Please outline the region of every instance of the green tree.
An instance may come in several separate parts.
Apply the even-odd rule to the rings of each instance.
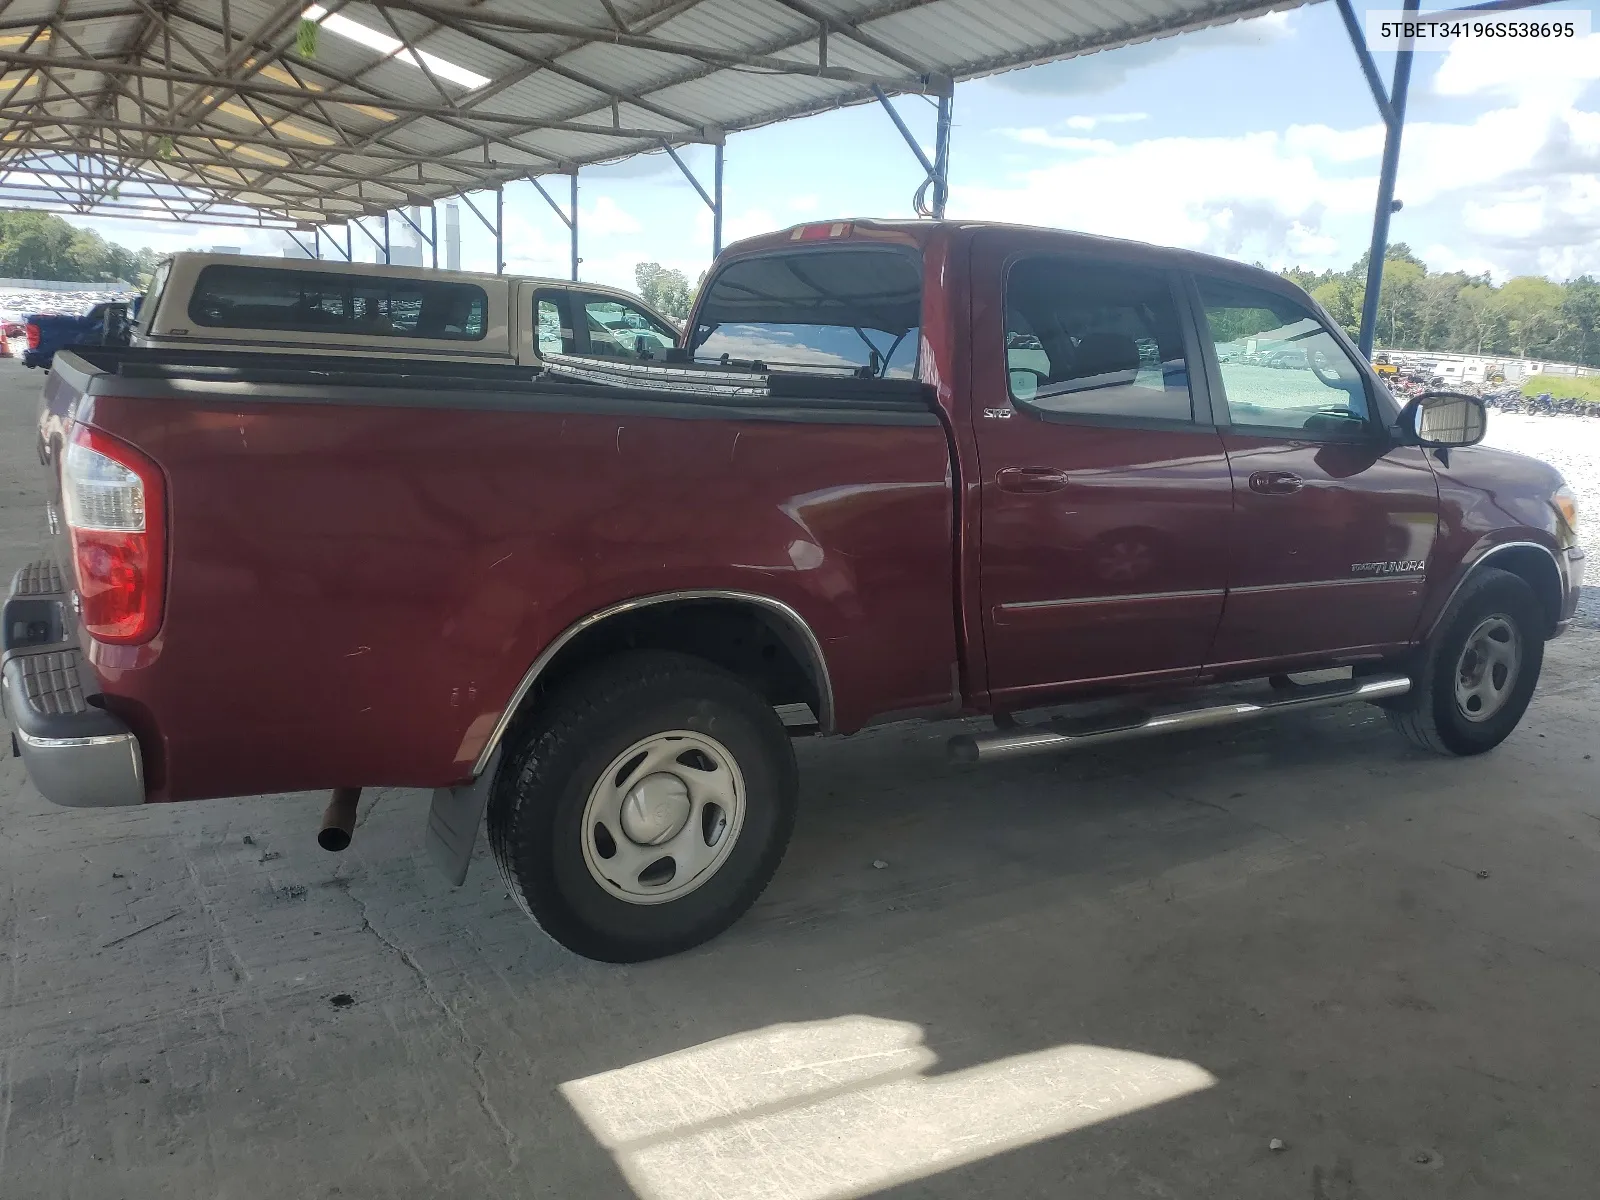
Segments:
[[[1461,289],[1458,295],[1454,342],[1456,347],[1473,354],[1491,353],[1505,327],[1505,313],[1499,297],[1494,288],[1487,283],[1475,283]]]
[[[1435,275],[1426,275],[1421,284],[1417,300],[1418,348],[1430,350],[1445,350],[1452,346],[1451,338],[1459,301],[1459,293],[1474,280],[1460,271]]]
[[[1559,321],[1563,297],[1561,286],[1547,279],[1535,276],[1522,276],[1511,279],[1499,290],[1499,300],[1504,310],[1513,346],[1520,357],[1535,356],[1560,334]]]
[[[1487,274],[1473,276],[1459,271],[1434,274],[1404,242],[1387,249],[1375,341],[1388,348],[1519,355],[1600,366],[1600,281],[1586,275],[1563,284],[1534,276],[1518,277],[1497,288]],[[1308,291],[1353,336],[1358,332],[1368,259],[1365,254],[1344,272],[1312,271],[1296,266],[1279,273]]]
[[[42,212],[0,211],[0,276],[90,282],[122,281],[141,284],[153,268],[157,255],[148,249],[133,251],[106,242],[95,232],[76,229],[58,216]]]
[[[1354,338],[1359,328],[1361,309],[1365,285],[1348,277],[1336,277],[1322,284],[1312,292],[1313,298],[1326,309],[1338,324]]]
[[[1589,276],[1582,276],[1569,282],[1564,289],[1560,317],[1562,329],[1557,352],[1569,360],[1584,364],[1600,363],[1600,282]]]
[[[1409,257],[1386,258],[1380,293],[1375,341],[1389,347],[1411,346],[1419,343],[1421,333],[1420,304],[1426,272],[1426,267]]]
[[[688,280],[680,270],[663,268],[658,262],[642,262],[635,265],[634,274],[639,294],[653,307],[663,314],[681,321],[688,316],[692,295]]]

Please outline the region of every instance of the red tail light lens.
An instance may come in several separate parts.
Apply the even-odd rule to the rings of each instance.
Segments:
[[[40,342],[40,333],[39,326],[35,323],[28,323],[25,327],[26,340],[29,349],[38,349]]]
[[[162,474],[154,462],[129,445],[82,425],[74,425],[62,460],[61,477],[63,511],[70,536],[84,626],[96,640],[121,644],[148,642],[160,628],[164,595],[165,550],[164,546],[165,500]]]

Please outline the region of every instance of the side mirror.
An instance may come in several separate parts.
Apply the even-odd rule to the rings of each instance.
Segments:
[[[1486,406],[1480,398],[1460,393],[1444,392],[1428,392],[1415,397],[1402,412],[1397,423],[1401,431],[1418,444],[1428,447],[1447,448],[1472,446],[1482,441],[1486,432]]]

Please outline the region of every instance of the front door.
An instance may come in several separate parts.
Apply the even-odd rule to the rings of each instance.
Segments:
[[[1374,650],[1408,641],[1420,613],[1424,579],[1439,519],[1437,485],[1423,449],[1391,444],[1388,412],[1362,365],[1313,310],[1291,295],[1232,280],[1200,277],[1195,282],[1207,326],[1213,399],[1232,475],[1234,496],[1227,602],[1210,661],[1217,666]]]
[[[1022,707],[1086,683],[1145,682],[1199,672],[1222,610],[1231,491],[1226,458],[1200,388],[1189,386],[1198,348],[1181,317],[1181,278],[1157,266],[1051,254],[1047,238],[997,232],[977,241],[973,261],[1009,261],[1003,280],[987,281],[974,308],[973,415],[981,477],[981,602],[991,696],[1003,706]]]

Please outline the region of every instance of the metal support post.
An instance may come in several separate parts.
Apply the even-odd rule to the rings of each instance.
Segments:
[[[578,227],[578,180],[576,168],[574,168],[571,181],[570,213],[563,210],[550,193],[536,177],[529,180],[562,222],[569,228],[571,240],[571,277],[575,282],[578,277],[579,256]]]
[[[286,228],[284,231],[290,239],[310,258],[316,258],[315,249],[307,247],[295,232],[291,229]]]
[[[424,233],[421,227],[409,217],[404,208],[397,210],[401,220],[414,231],[419,241],[431,245],[435,267],[437,262],[437,248],[436,241],[437,225],[436,210],[434,220],[434,228],[435,238],[431,243],[428,235]]]
[[[953,101],[953,95],[940,95],[938,99],[938,109],[934,166],[932,216],[936,219],[944,219],[948,195],[948,174]]]
[[[480,222],[495,237],[495,274],[502,273],[504,268],[503,251],[503,188],[495,188],[495,220],[492,224],[467,193],[460,193],[459,198]]]
[[[353,262],[353,232],[350,227],[350,223],[347,220],[346,227],[345,250],[345,258],[346,262]]]
[[[386,249],[384,242],[379,240],[365,225],[361,219],[353,218],[351,223],[362,232],[365,237],[373,244],[377,252],[384,253]]]
[[[1394,192],[1412,62],[1414,51],[1407,47],[1397,51],[1392,84],[1389,90],[1389,109],[1369,256],[1369,260],[1358,342],[1362,354],[1370,359],[1373,347],[1389,228],[1394,202]],[[1421,0],[1404,0],[1403,10],[1408,20],[1419,10]]]
[[[433,269],[438,269],[438,213],[437,202],[430,203],[431,232],[430,245],[432,265]]]
[[[719,255],[722,247],[723,207],[724,145],[720,142],[714,146],[713,210],[713,259]]]
[[[684,161],[669,143],[663,142],[661,146],[711,211],[713,218],[713,256],[721,252],[723,145],[719,142],[715,146],[713,194],[708,193]]]
[[[391,250],[390,219],[389,212],[385,211],[383,215],[383,238],[382,245],[383,263],[388,266],[391,262]]]
[[[915,194],[913,205],[917,215],[943,218],[948,189],[947,180],[952,97],[948,88],[938,99],[935,158],[931,161],[881,86],[873,84],[871,89],[926,173],[926,178]],[[927,201],[931,189],[932,204]]]

